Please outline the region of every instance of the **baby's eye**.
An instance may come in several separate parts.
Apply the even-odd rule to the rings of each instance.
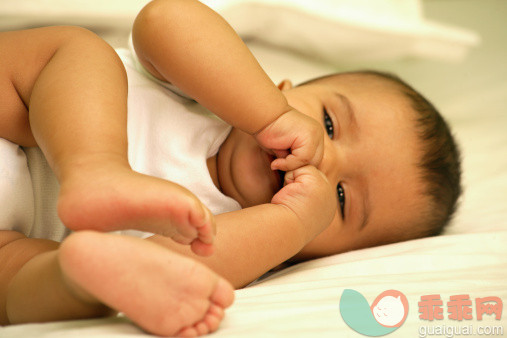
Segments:
[[[337,195],[340,206],[342,218],[344,218],[344,214],[345,196],[345,192],[340,182],[337,186]]]
[[[334,128],[333,123],[331,118],[327,112],[325,108],[323,110],[323,116],[324,126],[327,133],[330,138],[333,139],[334,135]]]

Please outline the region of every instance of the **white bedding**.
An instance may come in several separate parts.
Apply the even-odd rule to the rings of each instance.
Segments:
[[[503,319],[499,323],[486,315],[482,322],[453,323],[447,320],[430,323],[420,320],[417,305],[422,295],[437,294],[446,302],[451,295],[469,294],[471,299],[494,295],[507,300],[506,275],[507,257],[505,247],[507,240],[507,230],[475,234],[463,234],[424,239],[346,253],[304,263],[284,270],[251,287],[236,292],[236,299],[215,337],[234,337],[302,336],[313,337],[360,337],[341,320],[339,307],[340,297],[344,289],[354,289],[360,292],[371,302],[380,292],[390,289],[397,289],[406,295],[410,305],[408,316],[404,324],[389,337],[414,337],[418,335],[421,326],[434,324],[459,325],[505,325],[507,320]],[[2,337],[105,337],[147,337],[144,333],[122,318],[11,326],[0,332]]]
[[[507,68],[504,63],[507,58],[507,30],[505,24],[507,13],[507,2],[500,0],[429,1],[425,3],[426,16],[476,31],[482,36],[482,44],[471,51],[467,59],[460,63],[446,63],[428,60],[397,60],[369,63],[367,67],[394,71],[429,97],[449,120],[462,147],[464,162],[464,179],[465,193],[456,218],[442,236],[411,241],[350,252],[303,263],[278,272],[247,288],[237,291],[235,304],[229,309],[220,329],[214,336],[221,337],[280,337],[362,337],[347,326],[340,314],[340,297],[345,289],[353,289],[364,295],[370,304],[384,290],[397,289],[407,296],[409,304],[408,316],[402,327],[387,336],[392,337],[417,337],[428,326],[460,328],[472,326],[477,337],[479,328],[503,326],[503,335],[507,335],[507,314],[505,308],[499,321],[486,314],[481,322],[477,318],[474,299],[479,297],[496,296],[507,302],[507,135]],[[105,319],[8,326],[0,329],[0,337],[143,337],[148,336],[124,318]],[[251,47],[263,66],[276,83],[287,76],[296,82],[329,72],[333,67],[254,42]],[[473,320],[454,321],[447,318],[447,302],[450,296],[468,294],[473,303]],[[420,319],[418,303],[423,295],[439,294],[444,303],[444,320],[427,321]],[[338,70],[359,68],[365,64],[342,64]]]

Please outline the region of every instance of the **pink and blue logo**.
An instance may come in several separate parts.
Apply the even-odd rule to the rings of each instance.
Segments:
[[[367,336],[382,336],[391,333],[400,327],[404,322],[408,313],[408,301],[405,295],[399,291],[395,290],[387,290],[378,295],[371,306],[363,295],[356,291],[351,289],[345,289],[342,294],[340,301],[340,312],[343,319],[348,326],[357,332]]]

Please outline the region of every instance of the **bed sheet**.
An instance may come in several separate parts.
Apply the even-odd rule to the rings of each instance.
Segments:
[[[389,337],[416,337],[422,326],[437,324],[420,320],[417,305],[422,295],[439,294],[445,303],[453,295],[468,294],[471,299],[493,295],[507,300],[507,291],[505,287],[507,258],[505,254],[505,244],[507,240],[507,230],[477,234],[464,234],[443,236],[412,241],[345,253],[308,262],[291,267],[269,277],[255,285],[236,292],[236,300],[218,331],[211,336],[222,337],[278,337],[282,336],[299,337],[357,337],[361,336],[349,328],[341,318],[339,305],[342,292],[346,289],[353,289],[361,293],[371,302],[380,292],[390,289],[396,289],[404,293],[409,302],[408,316],[404,324]],[[2,337],[119,337],[147,337],[144,333],[124,318],[73,321],[57,323],[12,326],[0,332]],[[474,326],[505,325],[505,320],[498,322],[488,315],[480,322],[474,322]],[[437,325],[457,325],[449,320],[441,320]]]
[[[444,235],[350,252],[299,264],[268,276],[251,286],[236,292],[236,299],[220,328],[213,336],[222,337],[362,337],[347,326],[341,316],[339,304],[344,289],[352,289],[361,293],[371,303],[383,290],[394,289],[401,291],[408,298],[409,310],[405,323],[388,337],[417,337],[428,327],[444,326],[456,328],[502,327],[503,335],[507,335],[507,314],[503,313],[499,321],[489,314],[482,321],[478,321],[475,305],[476,298],[495,296],[507,303],[507,132],[507,69],[504,65],[507,55],[507,32],[504,21],[507,14],[507,4],[501,0],[479,0],[459,1],[426,1],[425,9],[428,16],[463,26],[478,32],[482,38],[482,45],[474,50],[464,62],[455,64],[421,60],[403,60],[364,64],[345,64],[338,70],[345,70],[366,67],[396,72],[433,100],[452,126],[461,146],[463,154],[465,192],[458,213]],[[148,336],[125,318],[116,318],[37,324],[18,325],[0,328],[0,337],[144,337]],[[273,80],[277,82],[288,76],[296,83],[338,69],[332,66],[253,42],[251,48]],[[446,302],[454,295],[469,295],[473,305],[473,320],[455,321],[448,318]],[[424,295],[438,294],[443,302],[445,320],[429,321],[420,319],[418,303]]]

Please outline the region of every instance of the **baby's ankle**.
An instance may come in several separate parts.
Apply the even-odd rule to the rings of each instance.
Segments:
[[[95,177],[103,175],[108,175],[120,171],[132,171],[132,169],[126,158],[120,154],[111,154],[92,154],[79,158],[60,160],[58,168],[54,168],[58,179],[62,185],[66,183],[85,178]]]

